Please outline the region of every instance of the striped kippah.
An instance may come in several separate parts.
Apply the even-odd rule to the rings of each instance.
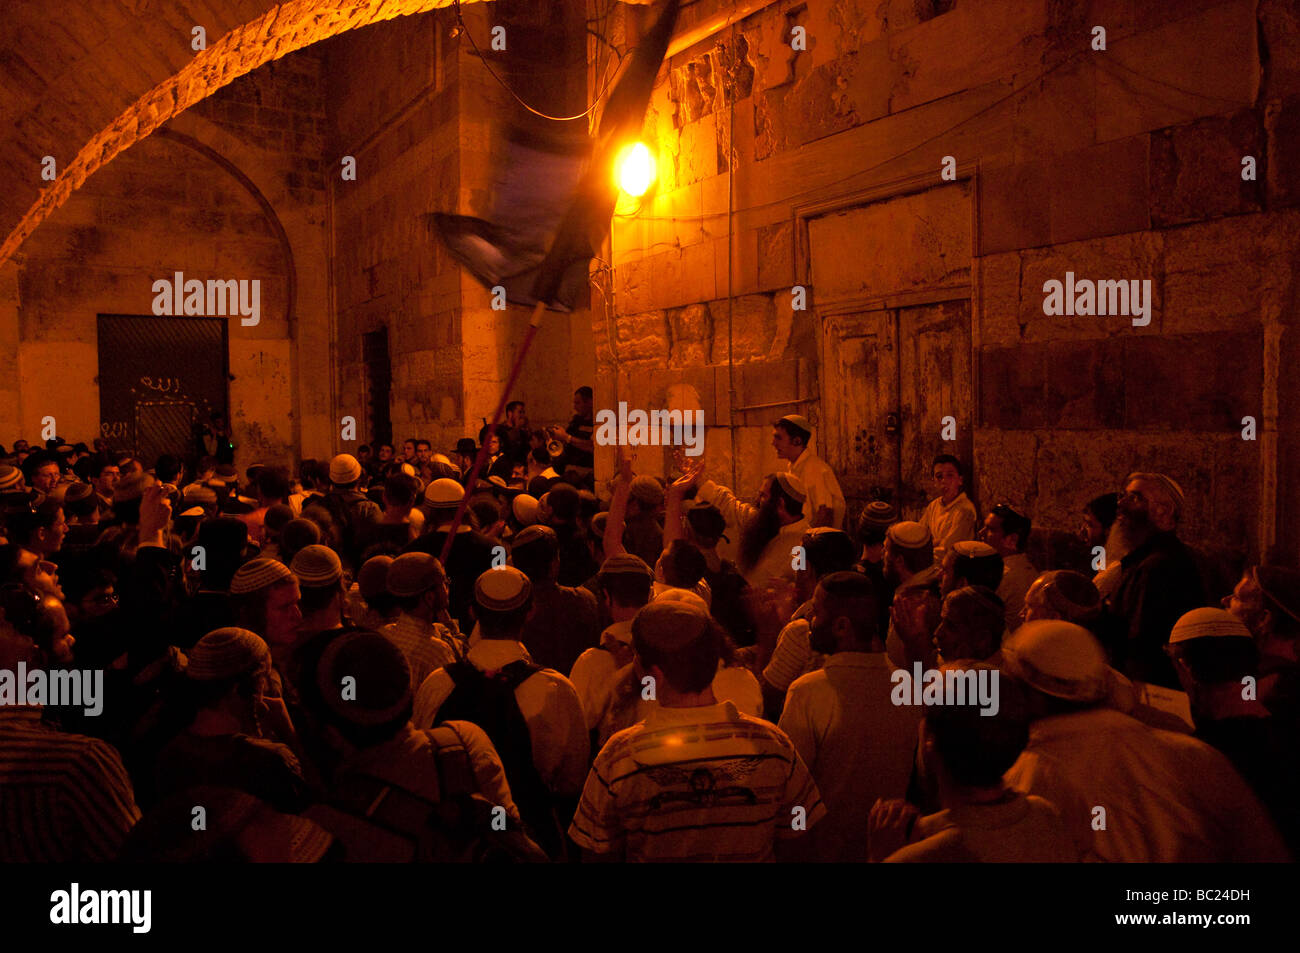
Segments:
[[[231,678],[255,671],[269,658],[269,650],[264,640],[252,631],[235,627],[225,627],[205,634],[188,653],[188,662],[185,675],[192,680],[207,681]]]
[[[22,472],[19,468],[9,465],[4,465],[0,467],[0,492],[12,490],[18,486],[23,480],[23,476]]]
[[[513,567],[505,566],[486,571],[479,576],[475,585],[475,595],[477,604],[487,610],[504,612],[516,609],[526,604],[531,596],[532,584],[526,575]]]
[[[340,581],[342,574],[342,565],[339,557],[330,547],[319,544],[312,544],[301,549],[293,558],[289,568],[297,578],[301,585],[314,588],[327,586]]]
[[[628,553],[621,553],[607,558],[599,570],[599,576],[605,576],[625,574],[640,575],[650,578],[654,578],[654,571],[646,562],[636,555]]]
[[[292,579],[293,575],[287,566],[277,560],[263,557],[258,557],[244,564],[238,569],[232,578],[229,591],[233,595],[240,595],[254,592],[283,581]]]
[[[885,501],[877,500],[872,500],[864,509],[860,518],[860,523],[866,526],[876,527],[882,530],[886,529],[898,520],[898,509]]]

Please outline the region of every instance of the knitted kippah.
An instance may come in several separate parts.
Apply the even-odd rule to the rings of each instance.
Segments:
[[[289,568],[303,586],[312,587],[323,587],[338,582],[342,575],[342,566],[339,556],[329,547],[317,543],[302,548],[293,558]]]
[[[263,557],[258,557],[244,564],[237,570],[231,580],[230,593],[236,595],[251,593],[283,581],[293,579],[293,574],[288,567],[277,560]]]
[[[475,596],[477,604],[485,609],[493,611],[507,611],[516,609],[526,604],[531,595],[532,586],[527,576],[513,567],[507,566],[485,571],[478,578],[475,585]]]
[[[316,670],[316,683],[322,699],[333,715],[346,722],[361,726],[383,725],[395,719],[410,705],[411,695],[409,666],[402,652],[385,635],[364,630],[351,632],[334,638],[323,652]]]
[[[888,529],[888,538],[896,545],[911,549],[921,549],[933,542],[930,532],[922,523],[910,521],[904,521],[895,524]]]
[[[459,504],[465,493],[464,487],[455,480],[443,477],[432,481],[425,489],[425,499],[430,505],[438,507],[447,507]]]
[[[255,671],[269,658],[269,650],[263,638],[248,630],[232,626],[215,630],[204,635],[189,652],[185,675],[192,680],[206,681],[230,678]]]
[[[536,497],[526,493],[521,493],[513,499],[512,510],[517,521],[524,525],[531,525],[537,521],[539,509],[539,502]]]
[[[395,558],[387,555],[377,555],[369,559],[362,565],[357,578],[358,588],[362,598],[367,601],[387,591],[387,575]]]
[[[1182,615],[1174,625],[1168,641],[1173,644],[1206,637],[1227,637],[1252,638],[1250,630],[1235,616],[1223,609],[1206,607],[1192,610]]]

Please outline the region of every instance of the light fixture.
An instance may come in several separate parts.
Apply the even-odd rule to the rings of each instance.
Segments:
[[[621,150],[615,162],[616,181],[622,192],[631,197],[639,199],[649,191],[656,179],[656,158],[645,142],[637,141]]]

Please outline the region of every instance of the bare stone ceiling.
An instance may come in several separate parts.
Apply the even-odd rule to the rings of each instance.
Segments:
[[[273,59],[345,31],[395,17],[448,6],[453,0],[248,0],[73,0],[52,4],[47,0],[8,0],[0,11],[0,165],[7,186],[0,194],[0,264],[7,260],[36,226],[100,166],[169,119],[241,75]],[[42,158],[53,155],[59,175],[54,183],[41,180]],[[191,47],[194,26],[206,30],[206,50],[198,52]]]

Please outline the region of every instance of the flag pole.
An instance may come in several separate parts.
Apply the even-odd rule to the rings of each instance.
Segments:
[[[466,489],[455,514],[441,552],[440,561],[445,567],[457,532],[467,510],[471,494],[477,486],[478,477],[486,461],[487,449],[501,419],[533,339],[539,327],[546,308],[545,302],[540,301],[535,305],[529,326],[499,400],[492,419],[484,437],[466,485]]]

